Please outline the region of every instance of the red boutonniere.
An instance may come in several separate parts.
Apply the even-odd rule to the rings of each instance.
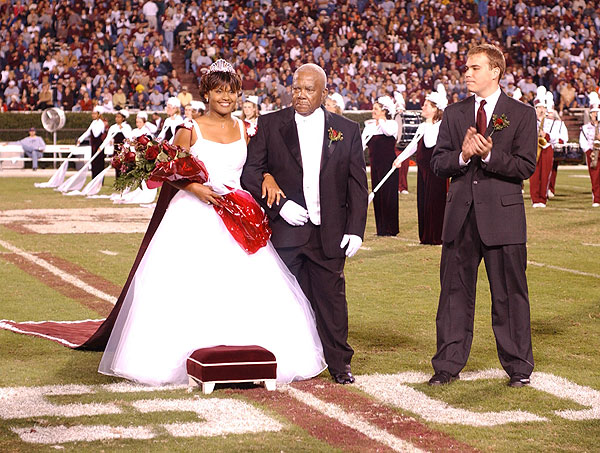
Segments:
[[[499,131],[509,126],[510,122],[507,118],[505,114],[501,114],[499,118],[495,113],[492,117],[492,121],[493,129],[489,136],[490,137],[492,136],[494,132]]]
[[[329,145],[327,146],[331,146],[332,142],[336,142],[344,140],[343,139],[343,133],[334,129],[331,126],[328,130]]]

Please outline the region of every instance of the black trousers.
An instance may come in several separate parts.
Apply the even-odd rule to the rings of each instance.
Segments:
[[[453,242],[443,244],[440,270],[441,290],[436,321],[437,339],[437,351],[431,362],[436,372],[447,371],[454,375],[460,372],[466,364],[472,345],[477,275],[479,265],[483,257],[490,285],[492,304],[492,326],[496,341],[498,355],[501,365],[510,376],[514,374],[530,375],[534,367],[530,325],[530,310],[526,277],[527,253],[525,244],[488,247],[480,239],[474,210],[472,206],[461,231]]]
[[[310,302],[316,317],[317,330],[323,346],[324,355],[331,375],[350,371],[350,363],[354,351],[347,342],[348,332],[348,318],[347,303],[345,293],[345,281],[343,271],[346,258],[328,258],[323,253],[319,227],[311,224],[312,228],[309,241],[301,247],[278,248],[277,252],[299,283],[301,288]]]

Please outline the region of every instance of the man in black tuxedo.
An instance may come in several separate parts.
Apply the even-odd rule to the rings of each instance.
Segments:
[[[366,222],[368,193],[365,164],[358,124],[325,110],[322,105],[327,95],[325,71],[315,64],[306,64],[297,69],[294,75],[292,89],[292,107],[259,117],[256,134],[249,143],[247,161],[242,174],[242,184],[262,205],[269,217],[272,230],[272,242],[282,259],[296,278],[315,311],[317,327],[330,373],[336,382],[343,384],[354,382],[350,366],[353,350],[347,342],[348,320],[343,269],[346,256],[353,256],[361,246]],[[287,198],[281,198],[281,203],[272,203],[262,197],[262,182],[274,184],[273,177]]]
[[[467,361],[472,343],[477,274],[480,261],[484,259],[492,296],[492,323],[500,362],[510,377],[509,386],[516,387],[527,385],[534,366],[530,330],[530,312],[526,274],[527,257],[526,244],[526,222],[521,183],[534,173],[536,162],[537,133],[535,109],[509,97],[499,89],[499,82],[506,68],[503,53],[495,46],[484,44],[470,48],[467,57],[466,83],[473,96],[450,106],[445,110],[431,164],[432,170],[441,178],[452,178],[447,197],[442,237],[443,245],[440,269],[441,287],[436,323],[437,333],[437,351],[431,362],[436,373],[428,383],[432,385],[446,384],[457,378]]]

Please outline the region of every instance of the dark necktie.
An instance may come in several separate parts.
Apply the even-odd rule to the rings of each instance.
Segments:
[[[487,128],[487,123],[488,123],[485,110],[484,109],[486,102],[485,100],[481,100],[480,105],[477,112],[476,118],[476,122],[477,130],[479,134],[484,135]]]

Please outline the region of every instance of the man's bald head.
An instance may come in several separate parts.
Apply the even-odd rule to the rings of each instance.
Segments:
[[[302,65],[298,67],[294,74],[294,79],[300,72],[307,71],[312,72],[317,77],[321,79],[324,87],[326,87],[327,76],[324,70],[319,65],[312,63],[308,63]]]

